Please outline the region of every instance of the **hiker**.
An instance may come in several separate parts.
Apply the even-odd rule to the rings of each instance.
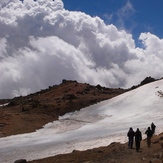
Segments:
[[[155,133],[155,129],[156,127],[154,123],[152,121],[151,127],[153,134]]]
[[[150,128],[149,126],[145,133],[147,136],[147,143],[149,149],[151,145],[151,139],[153,135],[153,133],[151,129]]]
[[[134,135],[135,134],[131,126],[127,134],[129,140],[128,145],[129,148],[132,148],[133,147]]]
[[[138,152],[140,148],[140,143],[142,139],[142,134],[139,129],[138,127],[135,133],[135,141],[136,151]]]

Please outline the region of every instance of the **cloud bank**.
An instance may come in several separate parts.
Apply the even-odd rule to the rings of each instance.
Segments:
[[[7,0],[1,2],[0,9],[0,72],[1,76],[0,83],[0,98],[10,98],[21,95],[25,95],[48,87],[49,86],[62,83],[62,79],[75,80],[79,82],[89,83],[93,85],[99,84],[108,87],[120,87],[127,88],[136,85],[146,77],[151,76],[155,78],[162,78],[163,63],[163,40],[156,36],[148,32],[144,33],[140,33],[139,39],[142,43],[142,47],[136,47],[135,42],[132,37],[132,34],[128,34],[125,30],[118,30],[118,28],[112,24],[106,25],[103,20],[98,17],[92,17],[81,12],[68,11],[64,7],[62,0],[39,0],[35,1],[31,0],[26,0],[22,1],[16,0],[5,1]]]

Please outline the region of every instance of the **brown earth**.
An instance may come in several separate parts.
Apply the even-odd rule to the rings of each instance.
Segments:
[[[95,148],[90,150],[82,151],[75,151],[75,149],[72,153],[68,154],[57,155],[57,156],[46,158],[41,160],[29,161],[29,163],[162,163],[163,161],[163,134],[161,134],[157,136],[154,136],[152,140],[152,144],[150,148],[148,148],[146,144],[146,140],[141,141],[141,148],[139,152],[136,151],[134,147],[133,149],[128,149],[127,144],[128,143],[123,144],[117,143],[113,143],[105,147]]]
[[[68,81],[64,80],[60,85],[55,85],[46,89],[27,96],[22,96],[14,98],[10,100],[6,99],[7,100],[0,100],[0,104],[10,103],[8,105],[0,108],[0,137],[2,137],[17,134],[27,133],[35,131],[36,129],[40,129],[44,125],[48,123],[58,119],[59,116],[63,115],[68,112],[72,112],[99,102],[113,97],[125,92],[127,90],[119,89],[114,89],[102,87],[100,85],[94,86],[84,83],[84,84],[73,81]]]
[[[114,89],[102,87],[100,85],[94,86],[84,83],[84,84],[73,81],[68,81],[64,80],[60,85],[55,85],[45,90],[31,94],[27,96],[22,96],[11,99],[0,100],[0,104],[9,103],[7,106],[0,107],[0,137],[12,135],[32,132],[38,129],[42,128],[42,126],[48,123],[58,119],[59,116],[63,115],[68,112],[72,112],[99,102],[116,96],[127,91],[122,89]],[[105,147],[102,147],[84,151],[74,151],[69,154],[59,155],[39,160],[29,161],[29,163],[66,163],[70,162],[75,163],[136,163],[146,163],[150,161],[153,163],[159,162],[163,163],[163,135],[161,134],[153,137],[152,144],[151,148],[147,148],[145,140],[142,141],[141,146],[141,151],[136,153],[135,149],[128,149],[127,144],[113,143]]]

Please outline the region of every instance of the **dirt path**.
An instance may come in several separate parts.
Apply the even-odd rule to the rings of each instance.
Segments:
[[[69,154],[59,155],[52,157],[46,158],[41,160],[29,161],[29,163],[70,163],[68,162],[75,163],[148,163],[151,161],[155,163],[162,163],[163,159],[163,134],[158,135],[160,136],[154,136],[152,142],[151,148],[147,148],[146,140],[141,141],[141,148],[139,152],[138,152],[134,149],[136,148],[130,149],[127,147],[127,143],[123,144],[117,143],[113,143],[110,145],[106,147],[95,148],[95,149],[84,151],[73,151],[73,152]]]

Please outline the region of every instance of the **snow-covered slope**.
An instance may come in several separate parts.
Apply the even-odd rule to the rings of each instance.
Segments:
[[[102,146],[106,146],[112,142],[118,141],[123,143],[127,141],[126,133],[128,132],[129,127],[133,127],[133,129],[139,128],[142,132],[143,136],[145,137],[144,131],[153,121],[156,125],[156,134],[163,132],[163,98],[159,92],[163,92],[163,80],[148,84],[138,88],[134,90],[123,94],[114,98],[83,109],[82,110],[67,114],[63,116],[57,121],[47,124],[44,128],[32,133],[12,136],[4,138],[0,138],[0,163],[11,163],[18,159],[24,158],[30,160],[46,157],[63,153],[73,152],[71,151],[75,149],[78,150],[84,150],[96,147]]]

